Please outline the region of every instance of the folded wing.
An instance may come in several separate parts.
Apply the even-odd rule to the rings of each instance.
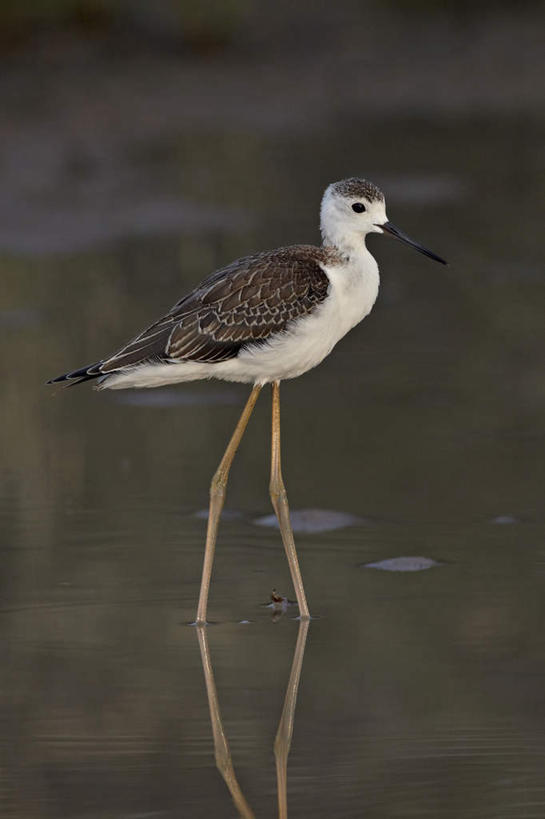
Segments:
[[[186,360],[214,363],[236,357],[243,346],[262,343],[272,335],[286,329],[289,323],[309,313],[326,298],[329,281],[317,260],[308,252],[317,250],[302,245],[243,258],[213,274],[194,291],[175,305],[169,313],[134,339],[120,351],[102,363],[100,369],[103,374],[151,360],[178,362]]]
[[[164,316],[142,332],[111,357],[53,380],[86,380],[150,362],[177,363],[185,361],[220,362],[236,357],[242,348],[263,343],[273,335],[284,331],[292,322],[309,314],[326,298],[329,281],[320,264],[321,249],[310,246],[298,245],[242,258],[212,274],[197,288],[181,300]]]

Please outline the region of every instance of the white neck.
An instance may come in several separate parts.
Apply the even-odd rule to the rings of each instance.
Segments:
[[[349,259],[357,258],[370,253],[366,247],[364,238],[359,234],[347,234],[344,232],[336,235],[334,231],[326,231],[323,227],[321,231],[322,234],[323,246],[328,247],[333,247],[342,255]]]

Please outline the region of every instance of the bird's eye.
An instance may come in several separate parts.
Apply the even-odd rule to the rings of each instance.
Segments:
[[[357,213],[361,213],[365,211],[366,209],[364,204],[359,202],[352,204],[352,209]]]

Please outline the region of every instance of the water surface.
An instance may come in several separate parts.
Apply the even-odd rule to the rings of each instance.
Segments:
[[[35,245],[0,258],[6,296],[0,317],[4,346],[2,421],[5,461],[0,499],[3,532],[0,625],[2,636],[0,779],[4,817],[230,817],[237,813],[215,765],[212,729],[197,630],[186,625],[195,615],[205,530],[207,486],[247,393],[241,385],[197,384],[141,396],[43,387],[46,378],[106,355],[169,306],[211,269],[239,255],[285,242],[315,241],[319,191],[329,180],[362,171],[386,189],[390,219],[452,262],[447,270],[387,240],[370,239],[384,275],[379,301],[371,316],[344,340],[320,368],[282,387],[284,472],[293,509],[329,509],[354,516],[354,524],[331,531],[300,532],[297,541],[310,608],[317,616],[307,631],[287,772],[290,816],[540,819],[545,815],[545,710],[543,457],[543,279],[539,268],[536,207],[543,193],[538,171],[543,130],[534,122],[522,135],[512,120],[397,121],[398,141],[388,119],[372,124],[357,118],[316,135],[310,152],[303,136],[252,135],[244,176],[260,183],[243,189],[233,183],[225,138],[213,131],[168,137],[168,149],[148,157],[153,173],[163,173],[177,194],[219,207],[214,193],[229,191],[232,213],[204,220],[199,230],[136,231],[130,226],[100,242],[71,242],[64,254]],[[257,816],[277,816],[277,784],[273,748],[300,627],[293,608],[274,622],[265,604],[273,587],[293,598],[278,531],[253,522],[268,513],[270,396],[264,391],[233,469],[227,500],[232,513],[221,526],[211,594],[208,649],[221,715],[240,791]],[[439,564],[421,572],[376,571],[364,564],[419,555]],[[191,175],[202,144],[215,166],[207,176]],[[524,139],[524,185],[512,140]],[[517,188],[516,213],[505,194]]]

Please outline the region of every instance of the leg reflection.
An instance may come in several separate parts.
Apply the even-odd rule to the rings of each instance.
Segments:
[[[216,765],[228,788],[240,816],[244,819],[254,819],[254,814],[243,794],[236,778],[228,742],[223,727],[214,677],[210,657],[207,628],[200,624],[196,629],[199,643],[207,693],[214,743]]]
[[[229,746],[223,726],[211,661],[208,640],[208,632],[206,626],[198,625],[196,629],[205,679],[214,743],[216,765],[228,788],[240,816],[244,819],[254,819],[254,814],[243,794],[236,778]],[[287,819],[287,762],[292,740],[295,709],[308,630],[310,624],[310,620],[300,620],[296,645],[282,711],[274,744],[274,750],[276,765],[279,819]]]
[[[282,712],[274,744],[274,751],[276,764],[279,819],[287,819],[288,814],[287,807],[287,762],[292,740],[294,716],[304,654],[309,624],[309,620],[300,620],[296,646]]]

